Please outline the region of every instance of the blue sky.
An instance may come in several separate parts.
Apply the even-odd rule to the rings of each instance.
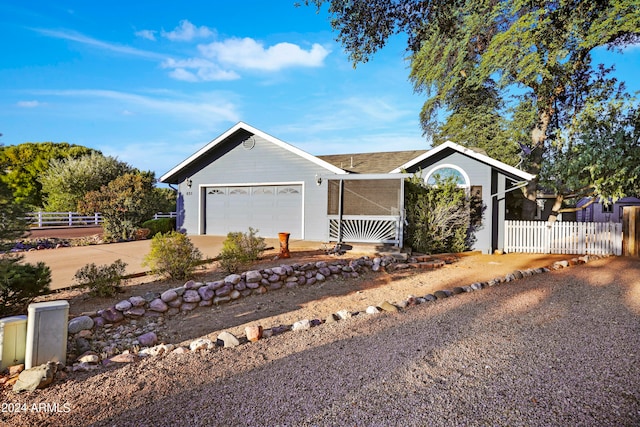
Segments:
[[[114,1],[102,4],[84,1],[11,1],[0,1],[0,35],[4,41],[0,63],[0,142],[6,145],[43,141],[66,142],[92,147],[143,170],[154,170],[158,177],[239,121],[245,122],[314,155],[430,148],[417,120],[425,95],[415,94],[407,77],[409,71],[401,38],[396,38],[369,62],[354,69],[332,31],[326,15],[310,7],[293,7],[294,0],[256,1]],[[637,68],[640,63],[640,48],[634,47],[617,56],[601,50],[594,59],[617,64],[618,74],[632,90],[640,90]]]

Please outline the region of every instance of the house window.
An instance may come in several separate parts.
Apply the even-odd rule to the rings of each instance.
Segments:
[[[612,214],[613,212],[613,207],[614,207],[613,203],[608,203],[606,204],[602,204],[602,213],[608,214]]]
[[[470,186],[470,181],[468,176],[463,169],[455,165],[449,164],[444,165],[440,165],[431,170],[426,176],[425,181],[426,185],[436,185],[439,180],[443,180],[453,178],[458,187],[467,188]]]

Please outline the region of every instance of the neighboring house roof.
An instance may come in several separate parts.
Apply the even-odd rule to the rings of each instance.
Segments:
[[[477,151],[454,143],[450,141],[446,141],[445,143],[441,144],[419,156],[405,163],[390,172],[393,173],[397,173],[416,165],[427,159],[434,156],[443,151],[449,149],[453,150],[482,162],[502,171],[503,172],[514,177],[529,181],[535,178],[535,175],[528,173],[509,165],[499,161]]]
[[[393,170],[426,152],[426,150],[412,150],[410,151],[380,152],[370,153],[339,154],[335,155],[322,155],[317,157],[339,168],[347,171],[351,173],[365,173],[369,174],[384,173],[388,173]]]
[[[183,169],[187,168],[202,157],[216,149],[216,147],[225,142],[229,137],[242,130],[249,132],[262,138],[276,145],[302,157],[336,174],[346,174],[347,172],[323,160],[266,133],[243,122],[238,122],[237,124],[210,142],[191,156],[160,177],[160,182],[172,182]]]

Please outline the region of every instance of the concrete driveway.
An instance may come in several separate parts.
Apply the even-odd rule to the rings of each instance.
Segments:
[[[52,276],[51,291],[72,286],[76,283],[73,278],[76,272],[86,264],[107,265],[119,259],[127,263],[126,274],[134,274],[146,272],[148,268],[142,266],[145,256],[150,252],[151,240],[129,242],[40,250],[23,253],[25,262],[34,263],[42,261],[50,267]],[[218,256],[222,248],[222,243],[227,236],[189,236],[194,245],[201,251],[205,259],[212,259]],[[311,242],[300,240],[291,240],[289,244],[290,249],[319,249],[322,245],[317,242]],[[279,248],[279,243],[277,239],[265,239],[268,247]]]

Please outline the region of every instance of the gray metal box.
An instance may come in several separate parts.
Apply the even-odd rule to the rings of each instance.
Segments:
[[[60,362],[66,365],[66,357],[68,326],[68,317],[69,305],[66,300],[59,300],[50,302],[34,303],[29,305],[28,310],[27,335],[25,362],[25,369],[40,365],[49,361]]]

